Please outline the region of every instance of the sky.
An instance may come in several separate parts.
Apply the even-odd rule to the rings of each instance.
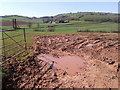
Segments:
[[[118,11],[118,2],[1,2],[0,5],[1,6],[0,9],[0,16],[7,15],[19,15],[32,17],[36,16],[34,17],[50,16],[53,16],[59,14],[66,13],[70,13],[70,12],[74,13],[79,12],[104,12],[117,13]]]

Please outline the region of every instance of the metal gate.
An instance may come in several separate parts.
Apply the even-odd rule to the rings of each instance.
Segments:
[[[1,37],[0,38],[0,59],[1,61],[0,62],[3,63],[13,58],[26,51],[27,47],[26,46],[26,37],[25,28],[20,28],[22,29],[17,30],[19,29],[4,30],[0,30]],[[12,32],[16,32],[20,30],[23,30],[19,32],[22,32],[18,34]],[[16,35],[11,35],[12,33]],[[11,33],[10,35],[8,34]]]

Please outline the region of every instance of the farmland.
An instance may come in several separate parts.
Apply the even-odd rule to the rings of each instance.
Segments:
[[[28,52],[26,56],[23,54],[14,59],[12,59],[4,64],[3,65],[4,72],[8,74],[8,77],[4,77],[3,84],[4,88],[33,88],[78,88],[118,88],[118,73],[120,73],[118,63],[118,45],[119,47],[118,39],[119,41],[118,34],[118,24],[116,21],[116,14],[107,13],[89,13],[85,12],[87,13],[82,13],[62,14],[51,17],[32,18],[20,16],[8,16],[1,19],[5,22],[12,22],[12,19],[15,18],[17,19],[19,27],[24,28],[26,32],[27,44]],[[23,33],[23,29],[18,29],[14,31],[10,31],[6,32],[10,36]],[[11,24],[7,25],[4,24],[0,27],[3,29],[10,29],[12,28]],[[55,30],[52,32],[46,31],[49,29],[48,26],[54,26]],[[54,69],[50,69],[52,61],[55,61]],[[20,36],[20,37],[13,38],[17,41],[21,40],[24,36]],[[9,39],[4,42],[7,45],[13,41]],[[31,27],[29,27],[29,23],[31,23]],[[105,21],[104,18],[108,18]]]

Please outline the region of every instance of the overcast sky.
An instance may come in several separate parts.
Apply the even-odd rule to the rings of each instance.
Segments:
[[[0,6],[1,6],[0,9],[0,16],[7,15],[20,15],[33,17],[34,16],[38,17],[47,16],[51,16],[63,13],[68,13],[73,12],[71,13],[80,12],[104,12],[117,13],[118,11],[118,2],[2,2]]]

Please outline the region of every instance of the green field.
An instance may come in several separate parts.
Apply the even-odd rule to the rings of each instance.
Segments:
[[[87,29],[87,30],[92,31],[96,31],[97,32],[101,31],[106,32],[113,32],[118,30],[118,23],[109,22],[99,23],[94,22],[80,21],[72,21],[68,23],[64,23],[52,24],[43,23],[39,25],[41,27],[37,29],[40,30],[38,29],[43,30],[47,30],[48,29],[47,26],[52,25],[56,26],[55,27],[55,33],[58,32],[69,32],[67,33],[72,32],[73,32],[73,33],[77,31],[79,29],[83,30],[83,31]],[[31,28],[27,30],[29,33],[37,33],[33,31],[35,27],[36,28],[37,28],[37,24],[33,24]],[[3,29],[8,29],[12,28],[12,26],[2,26]],[[23,27],[28,28],[28,26],[26,25],[22,25],[18,27]],[[41,32],[36,32],[39,33]]]

